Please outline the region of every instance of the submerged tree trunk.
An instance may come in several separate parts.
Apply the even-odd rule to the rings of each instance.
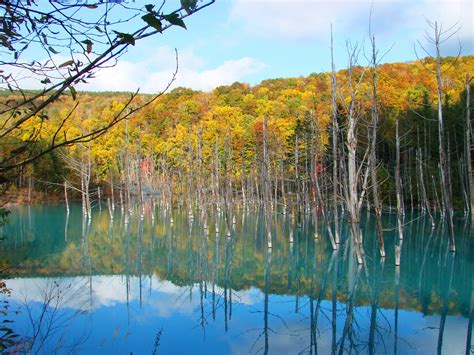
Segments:
[[[70,211],[69,206],[68,200],[67,187],[67,181],[64,181],[64,193],[65,197],[66,211],[68,215]]]
[[[336,91],[337,87],[335,70],[333,48],[333,42],[332,25],[331,27],[331,88],[332,110],[332,142],[333,164],[333,175],[332,179],[333,189],[333,201],[334,227],[334,233],[335,243],[339,244],[340,240],[339,235],[339,224],[338,201],[338,166],[339,162],[338,151],[338,140],[339,130],[337,116],[337,112]]]
[[[375,37],[372,37],[372,135],[370,140],[371,144],[369,162],[371,175],[372,191],[373,200],[375,212],[377,231],[377,237],[379,246],[380,256],[385,258],[385,251],[383,235],[382,221],[381,216],[382,212],[379,189],[377,175],[377,158],[376,154],[377,134],[379,115],[378,116],[377,97],[377,63],[375,41]]]
[[[424,182],[424,178],[422,162],[422,149],[418,148],[417,156],[417,160],[418,172],[420,189],[421,197],[423,205],[427,212],[430,218],[433,229],[435,225],[433,216],[431,211],[431,207],[427,194]]]
[[[452,206],[449,185],[449,179],[447,167],[447,159],[445,149],[445,139],[443,111],[442,96],[441,63],[440,46],[441,40],[440,38],[442,33],[438,26],[437,22],[434,22],[434,28],[435,34],[434,41],[436,52],[436,68],[437,88],[438,110],[438,127],[439,149],[439,161],[441,180],[441,192],[445,215],[446,219],[447,217],[449,237],[449,248],[452,253],[456,251],[455,245]]]
[[[111,173],[110,178],[110,191],[111,197],[110,195],[111,203],[111,208],[113,212],[115,209],[114,191],[113,178]]]
[[[125,185],[125,197],[124,195],[125,203],[125,223],[128,223],[129,217],[131,210],[131,194],[130,187],[131,183],[130,170],[130,165],[129,142],[128,119],[127,121],[126,119],[125,132],[125,179],[124,177]]]
[[[271,218],[271,210],[270,206],[271,194],[271,188],[269,178],[269,163],[268,148],[267,125],[267,118],[268,117],[264,116],[263,121],[263,157],[261,173],[262,175],[262,185],[264,218],[265,222],[265,226],[267,238],[267,247],[270,248],[272,247]]]
[[[349,61],[348,76],[349,88],[351,97],[348,109],[348,125],[346,138],[348,174],[348,198],[347,203],[351,227],[353,242],[358,264],[362,264],[361,246],[359,229],[360,215],[358,192],[358,186],[359,172],[357,168],[357,138],[356,131],[357,127],[356,98],[357,93],[362,77],[359,78],[359,81],[356,87],[354,87],[353,78],[353,71],[357,55],[357,48],[351,48],[349,52]]]
[[[472,139],[471,135],[472,131],[470,113],[471,108],[470,105],[470,91],[471,79],[468,73],[466,76],[466,144],[466,160],[467,166],[468,182],[470,198],[470,205],[471,223],[474,224],[474,177],[472,167],[472,157],[471,153],[472,145]]]
[[[398,229],[399,239],[403,239],[403,199],[401,178],[400,169],[400,146],[399,125],[399,121],[397,117],[396,124],[396,156],[395,179],[396,190],[397,204],[397,223]]]
[[[316,192],[319,203],[318,205],[320,209],[328,234],[333,250],[337,250],[338,246],[332,232],[329,221],[327,217],[326,208],[321,191],[319,181],[317,174],[318,174],[317,168],[319,151],[318,146],[319,142],[318,131],[318,124],[317,119],[313,120],[312,118],[311,124],[312,140],[314,140],[315,150],[311,153],[314,157],[315,161],[314,163],[316,171],[312,171],[311,175],[314,182]]]

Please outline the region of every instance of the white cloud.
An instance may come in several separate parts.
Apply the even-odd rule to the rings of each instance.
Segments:
[[[161,46],[144,55],[145,59],[131,60],[126,57],[119,58],[115,66],[102,68],[96,71],[93,78],[89,79],[87,84],[77,84],[75,89],[91,91],[135,91],[139,88],[141,93],[157,93],[165,89],[172,78],[176,68],[176,51],[168,46]],[[171,89],[180,86],[207,91],[211,90],[218,86],[230,84],[236,81],[245,81],[247,76],[258,72],[265,68],[265,64],[257,60],[247,56],[241,58],[228,60],[214,67],[205,67],[205,60],[190,50],[186,49],[178,52],[178,70],[175,80],[171,85]],[[36,76],[15,67],[3,68],[14,77],[23,89],[41,89],[46,85],[39,83],[45,76]],[[58,65],[69,59],[57,55],[53,58]],[[0,87],[6,88],[6,84],[0,81]],[[79,57],[75,59],[83,59]]]
[[[441,22],[448,26],[458,22],[460,29],[456,36],[467,46],[472,46],[474,38],[474,3],[470,0],[336,0],[332,1],[326,0],[235,0],[230,13],[230,22],[235,23],[242,23],[246,31],[255,35],[270,38],[328,40],[331,22],[335,32],[348,38],[356,36],[356,40],[367,35],[369,16],[372,7],[372,22],[373,32],[384,39],[407,40],[413,41],[422,37],[427,26],[424,19]]]
[[[304,1],[262,0],[253,1],[247,0],[236,0],[230,14],[231,21],[240,22],[244,25],[247,31],[257,36],[270,37],[282,37],[286,39],[292,39],[311,38],[323,36],[327,36],[328,31],[332,22],[334,26],[341,27],[347,23],[356,15],[363,13],[359,5],[353,1],[342,2],[338,1],[312,1],[308,0]]]
[[[83,90],[135,91],[140,87],[140,92],[155,93],[163,90],[170,81],[176,68],[175,51],[168,47],[160,47],[145,59],[135,62],[120,60],[113,68],[105,68],[98,71],[94,79],[90,80],[88,84],[78,87]],[[245,57],[238,59],[228,60],[213,68],[204,68],[204,60],[197,56],[192,51],[186,50],[178,53],[178,71],[176,79],[170,88],[181,86],[194,89],[208,91],[220,85],[226,85],[238,81],[245,81],[246,76],[256,73],[264,68],[264,64],[250,57]]]

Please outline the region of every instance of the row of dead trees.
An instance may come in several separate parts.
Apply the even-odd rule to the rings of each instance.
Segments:
[[[231,136],[217,137],[209,159],[204,160],[202,131],[194,145],[189,143],[179,166],[170,164],[166,156],[146,157],[138,153],[131,154],[129,148],[128,121],[125,132],[125,147],[118,158],[114,174],[109,174],[107,204],[111,219],[118,204],[126,217],[132,210],[132,201],[142,205],[147,196],[157,205],[167,208],[187,208],[191,217],[198,211],[207,224],[210,209],[224,215],[229,232],[235,205],[240,204],[245,208],[253,204],[264,209],[267,234],[267,247],[272,248],[272,212],[289,213],[298,223],[302,218],[311,217],[315,225],[322,221],[333,249],[337,249],[340,243],[340,230],[342,221],[347,220],[351,228],[351,237],[358,262],[363,263],[363,237],[359,226],[362,207],[370,209],[375,215],[380,256],[385,258],[383,211],[387,206],[381,194],[380,162],[377,152],[380,118],[377,68],[380,60],[375,42],[375,37],[371,36],[371,53],[369,66],[360,67],[358,63],[361,47],[347,43],[348,62],[346,87],[341,87],[336,78],[331,34],[331,108],[332,124],[327,128],[319,128],[318,110],[312,110],[303,118],[292,139],[293,150],[291,154],[285,153],[281,142],[269,132],[269,117],[263,116],[261,144],[254,145],[253,160],[249,163],[243,146],[241,153],[234,150]],[[421,211],[429,217],[435,226],[435,211],[447,225],[450,251],[455,251],[452,191],[449,165],[443,111],[443,75],[440,51],[440,45],[450,33],[442,30],[437,23],[428,22],[434,34],[429,38],[435,49],[434,59],[436,64],[434,72],[437,82],[437,124],[439,147],[439,178],[427,172],[424,166],[426,156],[421,146],[407,153],[402,151],[403,136],[400,132],[399,117],[395,122],[395,147],[394,176],[398,235],[400,241],[395,250],[396,262],[399,263],[406,212],[405,201],[411,201],[412,210],[416,200]],[[73,188],[81,192],[83,212],[86,217],[91,218],[91,165],[90,148],[85,147],[79,159],[64,157],[69,167],[80,176],[80,186],[74,187],[69,181],[64,182],[65,197],[67,202],[67,190]],[[470,78],[466,75],[466,128],[464,157],[461,171],[467,174],[460,175],[467,212],[474,207],[473,176],[471,159]],[[371,103],[370,116],[364,115],[360,100],[361,95],[368,95]],[[361,92],[363,83],[368,75],[371,84],[369,92]],[[401,160],[411,154],[411,171]],[[100,209],[101,188],[95,192]],[[330,145],[321,143],[321,136],[329,138]]]

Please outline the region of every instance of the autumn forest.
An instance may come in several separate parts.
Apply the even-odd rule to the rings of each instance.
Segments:
[[[474,190],[472,119],[474,59],[470,42],[470,26],[465,16],[450,27],[429,19],[432,10],[448,17],[470,7],[464,3],[415,1],[408,12],[397,2],[242,1],[186,0],[147,4],[123,0],[1,2],[0,53],[0,350],[16,353],[263,353],[414,353],[472,353]],[[358,37],[363,27],[363,42],[338,42],[343,36]],[[424,38],[418,22],[424,16]],[[450,41],[459,38],[457,49]]]
[[[12,188],[62,193],[65,187],[75,199],[86,191],[87,205],[93,204],[103,195],[123,204],[130,198],[139,199],[149,195],[167,205],[185,205],[192,210],[196,204],[217,207],[236,202],[244,204],[267,200],[273,208],[301,213],[315,209],[329,220],[334,196],[337,204],[344,207],[349,194],[343,181],[348,178],[348,146],[349,116],[354,117],[358,190],[361,204],[370,208],[374,205],[374,192],[370,176],[371,146],[375,147],[375,169],[382,210],[397,209],[397,187],[402,197],[400,201],[406,209],[420,208],[430,215],[443,211],[442,187],[439,172],[439,148],[437,120],[437,86],[434,59],[426,59],[410,63],[383,64],[377,67],[377,133],[373,134],[373,68],[358,66],[334,74],[335,93],[331,91],[332,73],[313,74],[308,77],[266,80],[254,87],[241,83],[218,87],[209,93],[183,88],[173,89],[117,125],[93,141],[65,147],[44,155],[29,166],[21,166],[10,173],[16,176]],[[119,93],[81,93],[76,98],[64,95],[40,115],[16,131],[8,146],[13,152],[23,141],[31,142],[22,157],[48,146],[52,137],[73,137],[96,129],[119,112],[141,105],[148,99],[146,95],[137,96],[125,107],[129,96]],[[470,208],[467,151],[466,74],[474,70],[474,56],[443,58],[442,73],[446,160],[453,204],[457,216],[466,215]],[[16,97],[9,95],[2,98],[5,106]]]

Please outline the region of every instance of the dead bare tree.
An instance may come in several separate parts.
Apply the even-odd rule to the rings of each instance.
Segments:
[[[339,227],[338,196],[339,192],[338,171],[339,164],[338,145],[339,128],[337,114],[337,86],[335,70],[333,47],[333,43],[332,24],[331,27],[331,92],[332,114],[332,143],[333,165],[333,203],[334,225],[334,238],[337,245],[340,241],[339,234]]]
[[[470,205],[471,223],[474,223],[474,177],[472,167],[472,158],[471,151],[473,147],[472,142],[472,135],[471,137],[472,130],[470,113],[471,109],[470,105],[471,97],[470,95],[471,79],[468,73],[466,76],[466,139],[465,144],[466,154],[465,152],[468,177],[468,189],[470,196]]]
[[[377,55],[375,41],[375,37],[371,36],[372,56],[371,60],[372,74],[372,108],[371,112],[372,120],[372,134],[370,140],[370,150],[369,161],[371,177],[372,190],[372,194],[375,212],[377,231],[377,237],[379,246],[380,256],[385,258],[385,251],[383,235],[382,218],[381,219],[382,210],[377,174],[377,158],[376,154],[377,136],[378,125],[379,117],[377,101]]]
[[[438,25],[438,22],[432,22],[427,19],[427,23],[433,34],[426,33],[426,39],[434,48],[434,55],[430,54],[418,40],[418,44],[427,55],[435,60],[436,70],[431,70],[425,66],[425,67],[436,76],[437,84],[437,104],[438,126],[439,156],[439,163],[441,187],[441,194],[444,218],[448,221],[449,244],[449,248],[452,253],[456,251],[454,235],[453,210],[449,182],[449,176],[448,163],[446,154],[445,131],[445,124],[443,114],[443,93],[441,61],[440,46],[457,33],[457,24],[445,30],[442,25]]]
[[[346,136],[347,158],[348,173],[347,178],[348,194],[346,203],[350,221],[353,242],[358,264],[363,264],[361,249],[361,243],[359,226],[360,218],[360,214],[361,196],[359,196],[359,181],[362,165],[357,160],[357,150],[358,146],[357,135],[357,124],[360,114],[357,107],[357,96],[366,70],[363,70],[356,79],[354,71],[356,64],[360,49],[357,45],[353,46],[347,42],[348,58],[348,87],[350,99],[346,106],[348,117],[348,124]]]

